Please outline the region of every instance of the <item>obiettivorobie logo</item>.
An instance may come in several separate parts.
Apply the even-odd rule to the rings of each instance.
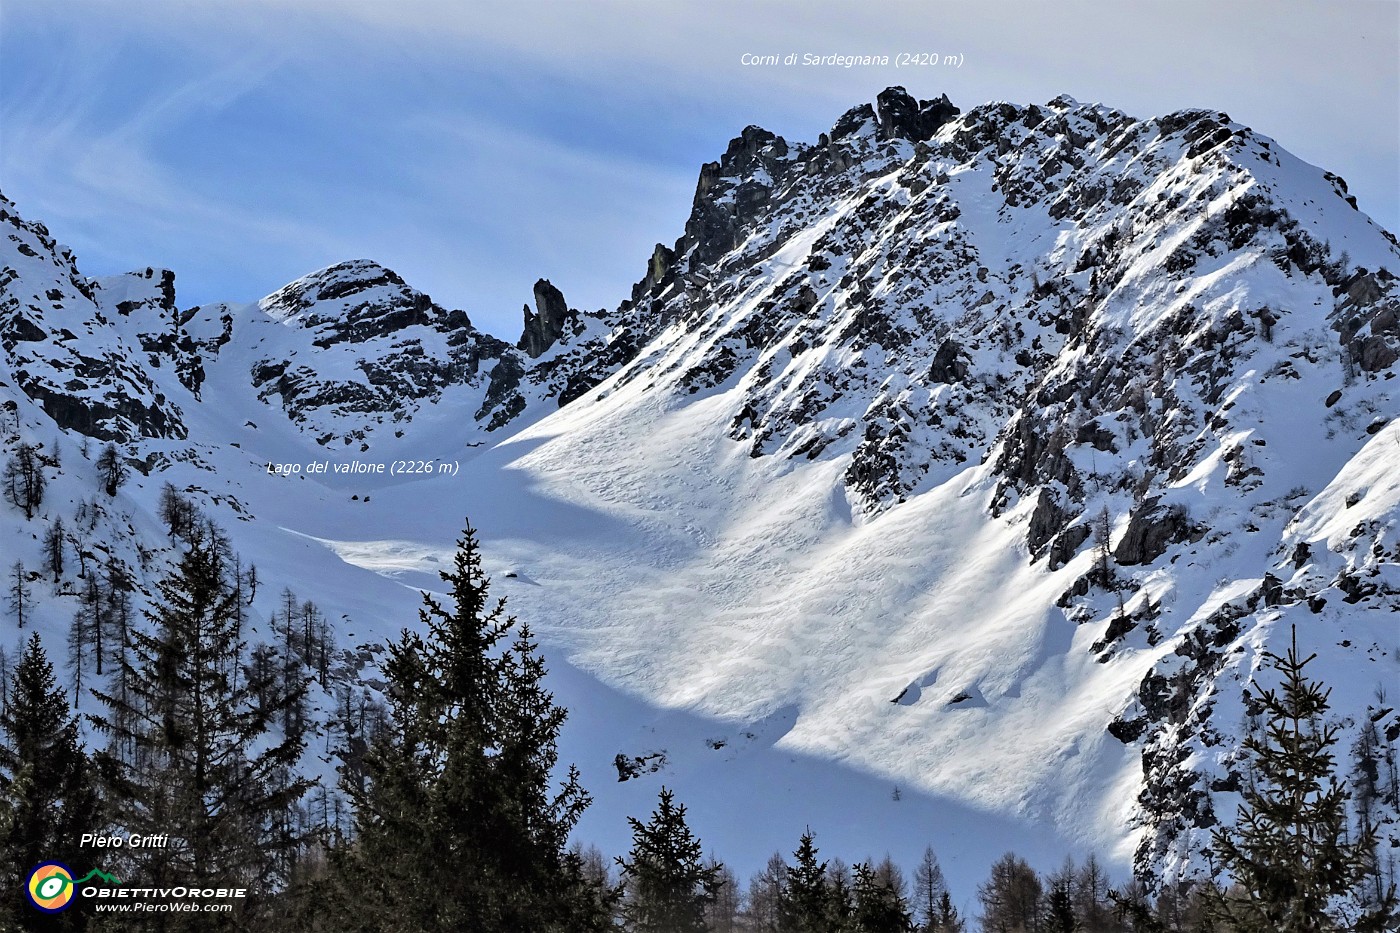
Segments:
[[[46,913],[58,913],[71,906],[76,887],[96,878],[107,884],[120,885],[122,881],[96,867],[81,878],[75,880],[70,869],[62,863],[53,861],[40,864],[31,871],[25,886],[27,896],[35,908]]]

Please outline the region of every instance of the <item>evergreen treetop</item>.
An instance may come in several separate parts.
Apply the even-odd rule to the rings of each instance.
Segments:
[[[567,836],[589,801],[572,767],[561,785],[554,784],[558,734],[566,715],[544,686],[545,666],[528,628],[505,614],[505,600],[491,601],[474,529],[466,527],[450,570],[440,574],[449,587],[450,608],[425,592],[419,632],[406,631],[389,648],[384,670],[390,707],[387,722],[344,787],[356,809],[355,838],[337,851],[333,866],[334,884],[354,899],[354,907],[339,919],[342,929],[387,930],[563,931],[602,928],[601,906],[607,902],[586,880],[581,860],[566,851]]]
[[[219,537],[197,534],[175,569],[160,581],[147,628],[133,626],[110,688],[92,692],[107,709],[90,720],[109,739],[108,748],[97,756],[113,801],[115,822],[125,831],[169,835],[170,847],[128,854],[143,880],[158,882],[244,884],[268,894],[288,878],[291,861],[303,840],[292,826],[291,812],[312,782],[294,775],[305,743],[301,729],[281,713],[299,700],[306,684],[300,680],[274,690],[257,678],[237,676],[246,648],[238,633],[236,597],[226,575],[227,563]]]
[[[628,819],[633,831],[633,847],[627,860],[619,858],[625,895],[622,910],[627,929],[636,933],[703,933],[706,929],[706,907],[715,900],[719,889],[721,868],[718,864],[706,865],[703,859],[702,846],[686,824],[684,805],[674,804],[674,793],[664,787],[660,790],[658,807],[646,825],[635,818]]]
[[[1251,686],[1248,692],[1266,719],[1261,730],[1252,731],[1242,743],[1251,768],[1234,827],[1215,831],[1212,850],[1237,885],[1228,897],[1215,898],[1216,912],[1240,933],[1322,933],[1342,929],[1383,931],[1393,929],[1395,896],[1392,888],[1381,903],[1368,906],[1352,923],[1344,924],[1339,914],[1343,901],[1364,888],[1375,838],[1348,839],[1347,794],[1335,777],[1334,749],[1340,726],[1325,719],[1331,690],[1308,677],[1305,669],[1317,655],[1300,656],[1295,628],[1287,655],[1265,654],[1265,663],[1281,677],[1279,688]]]
[[[100,820],[100,805],[90,765],[80,745],[78,725],[37,634],[32,634],[14,671],[9,695],[0,714],[0,803],[6,817],[0,827],[4,874],[10,878],[22,878],[39,862],[53,860],[71,863],[78,861],[80,835],[95,830]],[[17,926],[33,927],[43,916],[23,907],[12,919]],[[69,919],[67,926],[77,926],[77,919]],[[7,896],[5,904],[17,901]]]

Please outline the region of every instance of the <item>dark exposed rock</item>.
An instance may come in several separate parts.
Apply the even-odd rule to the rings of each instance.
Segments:
[[[478,419],[506,400],[517,388],[525,371],[525,365],[517,358],[510,355],[503,355],[492,369],[482,408],[477,415]]]
[[[531,313],[528,305],[524,309],[524,330],[516,346],[533,359],[543,354],[566,332],[566,326],[574,316],[568,307],[561,292],[547,280],[539,279],[534,286],[535,313]]]
[[[12,349],[15,343],[21,341],[38,341],[46,339],[48,335],[46,331],[41,328],[22,314],[16,313],[8,322],[0,341],[7,350]]]
[[[1114,432],[1103,427],[1095,421],[1082,424],[1076,435],[1076,442],[1089,444],[1099,451],[1117,453],[1116,436]]]
[[[881,137],[888,139],[905,139],[916,142],[927,140],[943,125],[961,112],[949,101],[946,94],[935,100],[919,101],[907,93],[903,87],[889,87],[877,96],[876,104]]]
[[[1284,597],[1282,581],[1272,573],[1266,573],[1263,578],[1260,591],[1262,596],[1264,605],[1268,607],[1275,607],[1282,604]]]
[[[1148,723],[1145,717],[1135,717],[1127,720],[1116,718],[1107,726],[1107,731],[1116,739],[1124,744],[1128,744],[1139,738],[1147,728]]]
[[[939,347],[929,368],[929,381],[936,383],[960,383],[968,376],[969,364],[963,348],[954,340],[948,337]]]
[[[1034,560],[1038,559],[1044,551],[1046,544],[1064,527],[1069,517],[1059,505],[1051,491],[1042,487],[1039,491],[1035,507],[1030,518],[1027,534],[1027,543]]]
[[[42,382],[26,378],[24,373],[18,373],[17,378],[23,391],[41,404],[46,413],[60,426],[100,440],[129,441],[135,438],[122,425],[130,423],[140,436],[185,438],[186,430],[180,420],[165,409],[165,396],[156,394],[154,404],[146,405],[117,391],[109,392],[102,398],[93,397],[92,392],[83,392],[89,385],[81,381],[75,383],[70,392],[63,392]]]
[[[1119,564],[1129,566],[1150,563],[1162,554],[1171,543],[1187,540],[1194,532],[1185,509],[1180,506],[1162,507],[1158,499],[1150,499],[1134,510],[1122,538],[1114,551],[1114,556]]]
[[[1377,372],[1390,366],[1400,357],[1400,344],[1382,335],[1374,334],[1360,340],[1353,349],[1353,355],[1360,368],[1367,372]]]
[[[1080,547],[1091,536],[1091,531],[1088,525],[1081,524],[1069,527],[1055,537],[1051,543],[1048,555],[1048,565],[1051,570],[1057,569],[1070,561],[1078,551]]]
[[[834,124],[829,136],[830,142],[834,143],[857,132],[860,128],[876,120],[875,112],[870,104],[860,104],[845,112]]]

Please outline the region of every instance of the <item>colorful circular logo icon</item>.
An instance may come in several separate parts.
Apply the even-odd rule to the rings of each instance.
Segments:
[[[71,872],[67,866],[57,862],[45,862],[36,867],[29,876],[26,887],[27,894],[34,907],[44,912],[55,913],[65,910],[70,906],[74,895],[74,884]]]

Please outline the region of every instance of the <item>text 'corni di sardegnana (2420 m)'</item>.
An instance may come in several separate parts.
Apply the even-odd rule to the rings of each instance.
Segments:
[[[941,67],[960,68],[965,62],[965,55],[961,53],[943,53],[931,51],[917,52],[905,51],[891,54],[816,54],[807,52],[767,53],[744,52],[740,55],[739,64],[745,67],[800,66],[810,67],[815,66],[852,68],[857,67]]]

